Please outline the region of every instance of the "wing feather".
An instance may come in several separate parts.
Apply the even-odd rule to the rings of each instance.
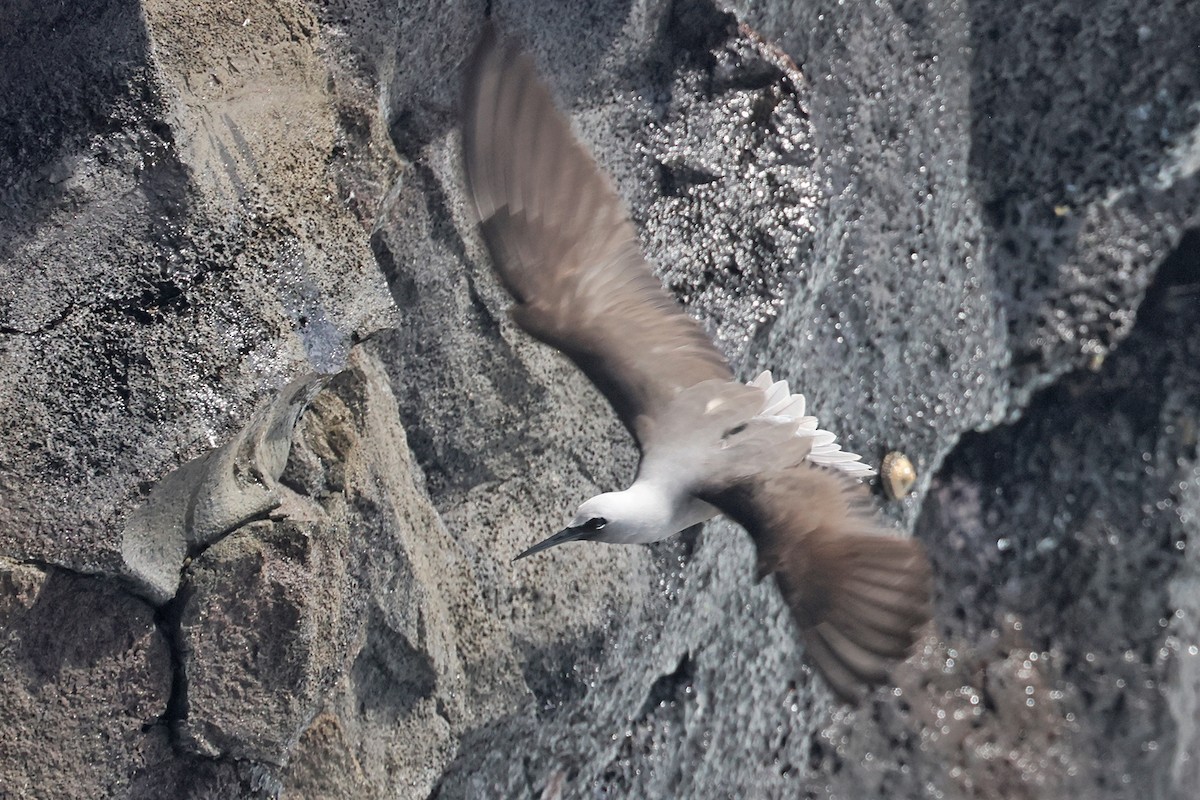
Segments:
[[[851,479],[835,472],[801,462],[765,471],[732,484],[711,486],[698,494],[746,528],[757,546],[760,575],[772,574],[799,628],[809,658],[838,696],[849,702],[856,702],[868,688],[885,680],[892,664],[907,654],[930,616],[931,577],[928,561],[918,541],[887,534],[863,509],[858,495],[862,490]]]
[[[467,186],[500,281],[517,302],[511,315],[530,334],[567,354],[604,394],[627,427],[641,440],[644,426],[682,389],[708,379],[733,379],[725,359],[695,320],[688,317],[655,277],[641,253],[634,228],[612,185],[577,140],[537,75],[532,60],[488,26],[468,66],[464,95],[463,155]]]

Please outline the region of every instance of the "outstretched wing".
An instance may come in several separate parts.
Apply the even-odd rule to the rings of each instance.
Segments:
[[[927,558],[919,541],[887,534],[859,504],[860,487],[841,474],[800,462],[788,467],[702,491],[699,495],[745,527],[757,545],[759,577],[772,574],[799,627],[808,657],[838,696],[851,703],[859,700],[868,687],[886,681],[890,666],[906,656],[930,616],[931,574]]]
[[[645,424],[681,389],[707,379],[733,379],[726,361],[696,321],[687,316],[654,276],[641,253],[633,227],[617,194],[591,157],[575,139],[566,119],[557,111],[547,88],[540,81],[530,58],[488,26],[472,58],[465,81],[463,147],[466,180],[486,243],[501,281],[517,303],[512,312],[513,319],[530,334],[565,353],[604,394],[626,426],[642,443]]]
[[[905,657],[930,615],[931,573],[920,542],[887,534],[866,510],[865,491],[850,475],[809,463],[812,438],[795,435],[799,419],[760,414],[766,397],[762,388],[710,380],[681,391],[649,430],[639,474],[678,493],[692,494],[723,512],[748,530],[757,548],[759,577],[772,574],[801,631],[808,657],[838,695],[849,702],[858,699],[867,687],[885,680],[892,663]]]

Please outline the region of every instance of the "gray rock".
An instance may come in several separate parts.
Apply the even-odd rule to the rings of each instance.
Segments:
[[[0,396],[0,548],[11,555],[106,575],[120,569],[122,537],[115,534],[163,476],[229,439],[271,392],[302,373],[338,371],[351,345],[386,323],[392,308],[356,220],[335,197],[326,169],[340,131],[312,44],[311,17],[299,9],[294,20],[246,9],[263,29],[234,31],[247,17],[212,24],[165,3],[147,3],[144,12],[131,0],[93,0],[70,11],[37,3],[5,8],[4,46],[11,63],[0,85],[6,123],[0,165],[4,183],[0,214],[0,346],[7,378]],[[71,165],[69,179],[46,180],[59,163]]]
[[[179,638],[187,706],[179,726],[184,748],[211,758],[227,755],[236,759],[283,763],[295,745],[298,734],[316,714],[348,648],[334,630],[344,604],[344,582],[332,554],[341,549],[329,528],[290,521],[253,523],[216,543],[191,563],[180,603]]]
[[[6,796],[37,798],[89,798],[124,796],[137,776],[171,755],[162,716],[171,690],[171,663],[167,642],[156,625],[151,606],[116,589],[103,579],[76,575],[59,569],[21,564],[0,558],[0,700],[0,783]]]
[[[1193,666],[1197,640],[1195,555],[1188,543],[1194,533],[1198,467],[1195,422],[1200,413],[1200,239],[1192,232],[1160,269],[1128,339],[1096,369],[1073,372],[1034,398],[1019,423],[966,437],[938,475],[918,527],[944,577],[939,612],[947,638],[974,649],[991,637],[1001,616],[1018,625],[1030,680],[1047,681],[1056,693],[1058,731],[1041,754],[1029,753],[1031,765],[1050,757],[1061,762],[1039,770],[1044,781],[1055,774],[1064,791],[1073,785],[1061,773],[1069,767],[1093,797],[1124,797],[1135,784],[1157,798],[1187,786],[1196,769]],[[995,696],[995,688],[976,677],[963,683]]]
[[[919,470],[914,493],[885,511],[928,543],[938,566],[938,623],[887,691],[856,710],[840,709],[803,665],[786,612],[770,585],[753,584],[751,544],[725,522],[651,548],[572,547],[512,566],[510,556],[554,529],[581,498],[629,479],[637,453],[600,398],[570,364],[516,330],[463,204],[457,165],[457,71],[484,20],[481,4],[234,0],[216,9],[161,0],[89,0],[70,9],[18,0],[0,14],[0,469],[0,658],[7,673],[0,710],[0,783],[18,796],[245,797],[1126,797],[1184,797],[1197,776],[1197,564],[1188,542],[1197,529],[1195,278],[1200,123],[1200,20],[1187,2],[1032,5],[993,3],[728,3],[493,1],[490,14],[524,41],[624,197],[662,277],[747,375],[767,365],[805,392],[823,421],[872,459],[903,449]]]

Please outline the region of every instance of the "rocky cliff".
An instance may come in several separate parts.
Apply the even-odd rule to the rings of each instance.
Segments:
[[[1200,465],[1200,9],[1188,0],[1032,3],[893,0],[889,2],[388,2],[384,0],[49,0],[9,0],[0,12],[0,699],[0,796],[20,798],[726,797],[1185,798],[1200,778]],[[754,584],[750,541],[727,522],[648,548],[571,546],[513,565],[510,556],[555,528],[581,498],[629,479],[636,451],[602,400],[565,360],[516,331],[463,204],[457,149],[458,72],[487,15],[524,41],[625,199],[665,283],[715,336],[743,376],[768,366],[806,393],[823,422],[871,460],[900,449],[918,466],[914,493],[883,512],[926,542],[937,571],[936,623],[891,690],[843,709],[804,666],[786,611],[769,583]]]

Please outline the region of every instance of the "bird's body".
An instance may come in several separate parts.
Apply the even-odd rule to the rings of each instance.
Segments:
[[[758,575],[773,574],[801,629],[809,656],[839,695],[852,700],[868,685],[883,680],[890,662],[904,655],[929,615],[929,565],[918,542],[885,534],[863,508],[856,478],[872,472],[855,454],[842,452],[829,432],[819,430],[803,399],[767,372],[747,384],[740,383],[698,323],[683,312],[650,271],[622,203],[556,108],[528,57],[488,28],[474,54],[465,83],[463,149],[468,190],[499,277],[516,302],[511,316],[525,331],[569,356],[607,398],[638,443],[643,455],[635,481],[628,489],[600,494],[581,504],[570,526],[519,555],[518,559],[571,540],[631,544],[658,541],[722,513],[746,527],[758,549]]]
[[[666,539],[690,527],[720,516],[722,510],[694,495],[694,482],[686,478],[697,465],[693,462],[691,471],[679,469],[679,448],[675,448],[675,461],[652,460],[643,464],[633,484],[625,490],[603,493],[581,505],[571,526],[578,526],[592,519],[605,519],[606,525],[589,537],[590,541],[619,544],[647,544]],[[805,396],[789,393],[787,381],[775,381],[768,370],[749,383],[749,387],[765,390],[762,408],[743,407],[737,419],[726,422],[727,429],[750,421],[762,426],[777,426],[777,437],[793,446],[807,446],[806,459],[856,477],[870,476],[874,472],[854,454],[841,451],[832,433],[818,429],[816,417],[806,415]],[[519,559],[562,542],[553,537],[520,554]],[[756,395],[746,392],[748,398]]]

